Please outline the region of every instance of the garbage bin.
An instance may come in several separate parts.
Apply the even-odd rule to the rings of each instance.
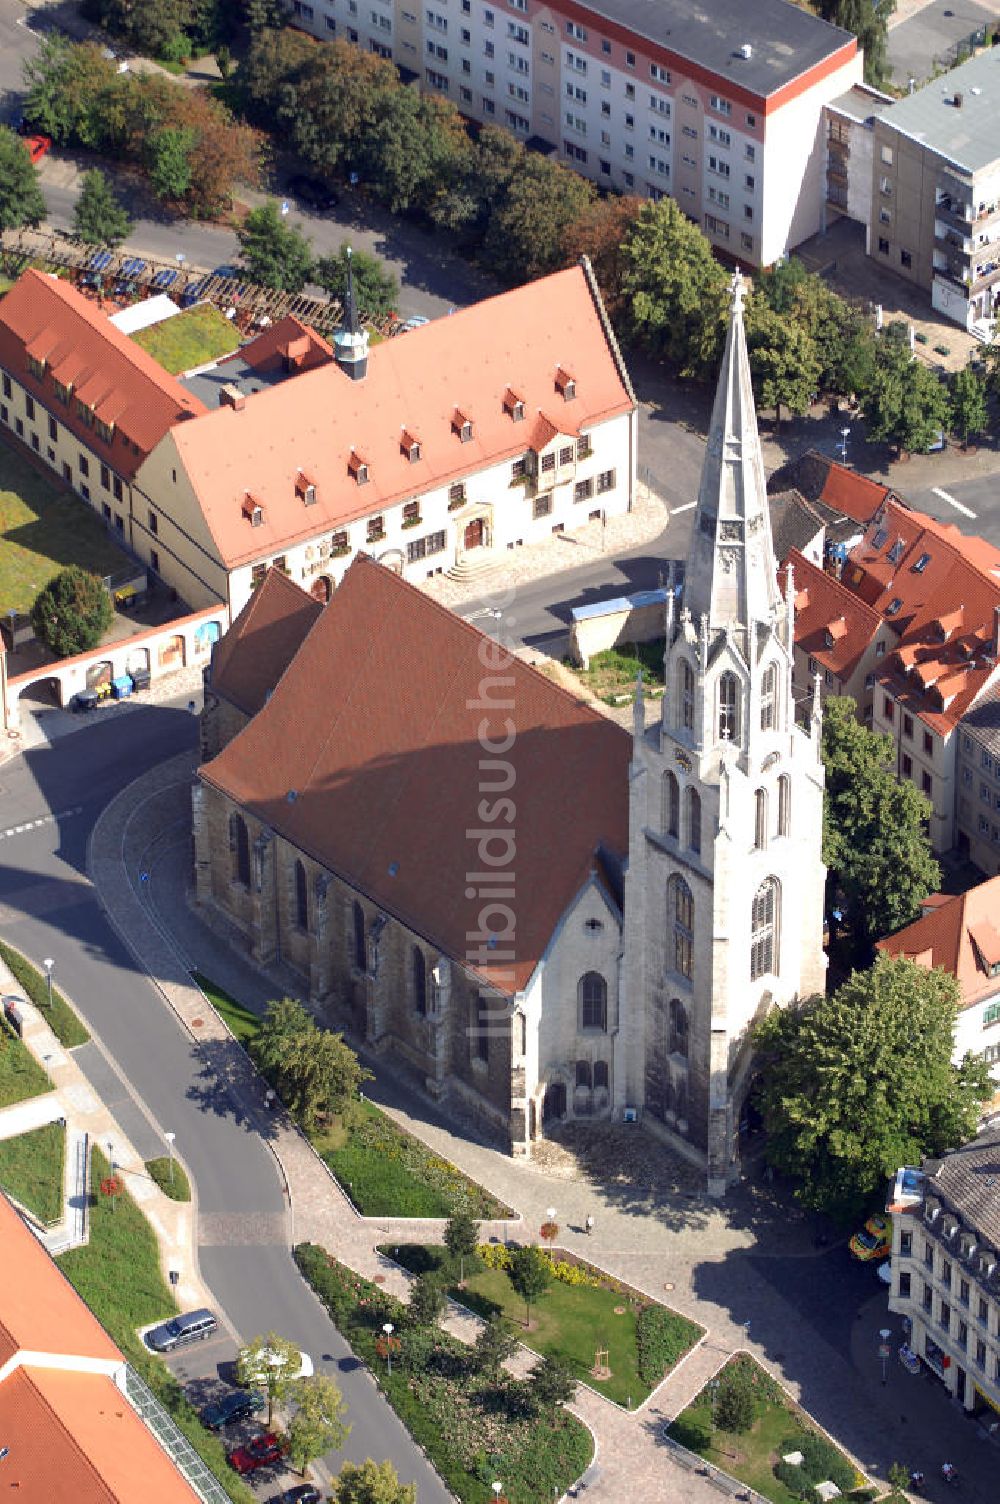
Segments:
[[[112,682],[111,691],[115,700],[121,700],[130,697],[133,690],[133,679],[128,675],[123,675],[115,678]]]
[[[151,679],[150,670],[145,667],[137,667],[129,670],[129,675],[132,682],[133,689],[137,691],[149,688]]]
[[[73,697],[71,703],[71,710],[75,713],[84,713],[92,711],[98,706],[98,693],[92,689],[88,689],[76,693]]]

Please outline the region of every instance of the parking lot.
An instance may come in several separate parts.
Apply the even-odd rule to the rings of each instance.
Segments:
[[[888,56],[894,82],[905,86],[911,77],[919,84],[931,76],[936,67],[949,67],[954,62],[954,47],[986,24],[997,21],[1000,14],[996,5],[981,4],[978,0],[933,0],[928,4],[889,29]]]

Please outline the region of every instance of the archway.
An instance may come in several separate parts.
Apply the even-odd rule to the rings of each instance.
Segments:
[[[150,666],[149,659],[149,650],[145,647],[136,647],[129,650],[126,662],[126,668],[129,673],[136,671],[149,671]]]
[[[404,568],[404,557],[401,551],[397,549],[385,551],[377,560],[380,564],[394,573],[401,576]]]
[[[54,676],[34,680],[23,688],[18,695],[19,703],[28,702],[42,708],[63,707],[63,688],[61,678]]]
[[[178,634],[167,639],[160,644],[158,651],[158,665],[161,670],[169,670],[185,667],[185,652],[184,639],[182,635]]]
[[[565,1118],[567,1107],[567,1098],[565,1082],[552,1082],[546,1087],[542,1109],[542,1117],[543,1125],[552,1122]]]
[[[87,666],[85,680],[87,689],[99,690],[105,685],[110,686],[113,675],[112,670],[112,663],[108,661],[100,661]]]
[[[469,551],[483,546],[485,541],[485,520],[481,517],[473,519],[465,525],[463,536],[463,550]]]
[[[314,580],[310,592],[311,596],[321,604],[329,603],[332,593],[332,582],[328,576],[321,575]]]

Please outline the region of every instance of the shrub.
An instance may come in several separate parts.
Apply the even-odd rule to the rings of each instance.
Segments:
[[[415,1327],[434,1327],[445,1307],[445,1297],[438,1276],[428,1271],[419,1275],[412,1286],[407,1311],[409,1323]]]
[[[717,1393],[715,1407],[716,1424],[722,1430],[736,1434],[743,1433],[751,1429],[756,1415],[757,1402],[752,1375],[743,1367],[733,1366],[722,1378]]]
[[[816,1432],[805,1431],[793,1439],[783,1450],[797,1449],[803,1453],[802,1473],[813,1484],[828,1480],[834,1482],[842,1493],[849,1493],[858,1480],[854,1468],[831,1442]]]
[[[59,658],[87,651],[97,645],[113,619],[113,610],[109,594],[100,578],[76,565],[70,565],[47,583],[37,596],[31,610],[31,622],[37,637]]]
[[[692,1345],[697,1335],[697,1328],[684,1318],[659,1305],[648,1305],[639,1310],[636,1325],[636,1337],[638,1368],[643,1381],[651,1385],[657,1385],[665,1374]]]

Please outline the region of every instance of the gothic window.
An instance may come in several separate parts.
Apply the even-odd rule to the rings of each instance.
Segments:
[[[702,847],[701,818],[702,810],[700,793],[692,787],[687,792],[688,834],[688,846],[693,852],[700,854]]]
[[[412,970],[414,1007],[420,1016],[426,1015],[427,1009],[427,979],[425,958],[419,947],[413,946],[411,962]]]
[[[689,730],[693,729],[694,721],[694,676],[693,671],[689,663],[682,659],[679,666],[678,677],[680,720],[680,724],[683,729]]]
[[[680,1054],[686,1057],[688,1053],[688,1018],[687,1011],[680,999],[675,997],[671,999],[669,1007],[669,1052],[673,1054]]]
[[[772,730],[776,724],[776,716],[778,677],[776,664],[771,664],[764,671],[761,682],[761,731]]]
[[[363,909],[359,902],[355,901],[353,905],[354,955],[354,962],[356,969],[363,972],[367,970],[367,954],[365,917]]]
[[[309,931],[308,897],[307,880],[305,868],[301,860],[297,860],[295,864],[295,892],[296,926],[301,931]]]
[[[751,981],[778,972],[778,960],[780,909],[780,892],[777,880],[770,876],[759,887],[754,897],[752,907],[751,958]]]
[[[578,1000],[579,1026],[581,1030],[592,1030],[607,1032],[607,985],[603,976],[599,973],[592,971],[584,974],[578,985]]]
[[[662,795],[662,821],[663,829],[666,834],[675,838],[679,838],[680,800],[680,793],[678,781],[673,771],[668,771],[663,774]]]
[[[251,875],[249,834],[245,820],[238,813],[230,816],[229,828],[230,848],[232,860],[232,880],[249,888]]]
[[[755,824],[754,845],[756,849],[762,849],[767,845],[768,829],[767,825],[768,815],[768,796],[766,790],[758,788],[755,792]]]
[[[693,964],[693,896],[690,888],[684,878],[676,874],[670,878],[668,886],[668,923],[672,933],[673,943],[672,970],[689,980],[692,976]]]
[[[777,832],[779,836],[790,836],[790,825],[791,785],[790,778],[786,775],[781,775],[778,780],[778,817]]]
[[[609,1068],[607,1062],[601,1061],[594,1062],[593,1073],[593,1084],[595,1091],[599,1089],[609,1090]]]
[[[718,735],[720,740],[738,741],[740,736],[740,692],[738,678],[732,671],[726,671],[720,677],[718,684]]]
[[[590,1089],[591,1085],[591,1070],[590,1063],[583,1060],[576,1061],[576,1087]]]

